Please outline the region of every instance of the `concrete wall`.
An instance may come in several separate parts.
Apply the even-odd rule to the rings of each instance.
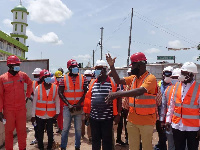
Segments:
[[[33,81],[33,77],[32,73],[35,68],[48,69],[49,71],[49,59],[45,59],[41,60],[27,60],[22,62],[20,66],[21,70],[22,71],[26,73],[27,73],[27,74]],[[0,124],[0,147],[2,146],[5,140],[4,126],[1,121]],[[0,61],[0,75],[1,75],[9,70],[8,69],[8,68],[6,64],[6,61]],[[26,103],[27,113],[27,120],[30,120],[31,118],[31,111],[32,105],[31,101],[28,101],[27,105]],[[26,87],[27,87],[25,83],[24,88],[26,93]],[[13,133],[16,134],[16,132]]]

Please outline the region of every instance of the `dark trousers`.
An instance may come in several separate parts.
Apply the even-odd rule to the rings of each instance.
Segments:
[[[46,124],[46,128],[48,137],[48,145],[47,149],[52,149],[53,139],[53,123],[54,119],[53,118],[47,119],[42,119],[37,117],[36,120],[37,125],[38,129],[38,145],[39,149],[44,149],[43,140],[44,136],[44,132],[45,126]]]
[[[185,150],[186,144],[186,140],[187,142],[187,146],[188,150],[198,150],[199,142],[199,138],[195,138],[197,137],[197,132],[199,131],[182,131],[175,129],[172,128],[174,140],[175,148],[177,150]]]
[[[167,142],[166,132],[161,126],[161,124],[159,120],[157,120],[156,123],[156,129],[158,133],[159,139],[158,144],[158,148],[161,150],[167,150],[166,140]]]
[[[38,126],[36,126],[38,125],[34,126],[35,135],[35,139],[38,140]]]
[[[126,121],[128,114],[129,110],[125,109],[122,108],[120,122],[118,123],[117,132],[117,140],[120,141],[121,141],[121,138],[123,127],[124,124],[125,132],[125,138],[128,142],[128,134],[126,126],[127,125],[127,121]]]
[[[90,119],[91,132],[92,136],[92,150],[101,150],[101,140],[102,142],[102,150],[112,150],[113,145],[112,142],[113,142],[112,135],[113,124],[113,120],[108,120],[100,121],[92,119]]]

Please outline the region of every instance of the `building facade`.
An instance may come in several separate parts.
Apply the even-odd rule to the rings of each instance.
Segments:
[[[29,15],[29,13],[25,7],[21,5],[23,4],[21,2],[20,0],[20,5],[17,6],[12,9],[11,11],[13,14],[13,22],[10,23],[13,25],[13,32],[9,35],[0,30],[0,60],[6,60],[8,56],[12,55],[16,55],[17,56],[22,60],[26,59],[25,56],[25,52],[28,52],[28,48],[26,45],[26,40],[28,37],[26,34],[26,27],[28,26],[27,21],[27,15]]]

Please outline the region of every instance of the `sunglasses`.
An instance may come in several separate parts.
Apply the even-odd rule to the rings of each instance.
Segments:
[[[164,72],[163,75],[167,77],[170,77],[172,74],[172,72]]]

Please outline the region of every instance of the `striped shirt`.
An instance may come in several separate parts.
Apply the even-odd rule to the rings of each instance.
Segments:
[[[91,109],[90,116],[92,119],[99,120],[108,120],[113,119],[113,104],[106,104],[105,99],[108,95],[111,90],[112,92],[112,86],[110,81],[108,77],[106,81],[103,84],[97,81],[93,86],[92,89],[91,105]]]

